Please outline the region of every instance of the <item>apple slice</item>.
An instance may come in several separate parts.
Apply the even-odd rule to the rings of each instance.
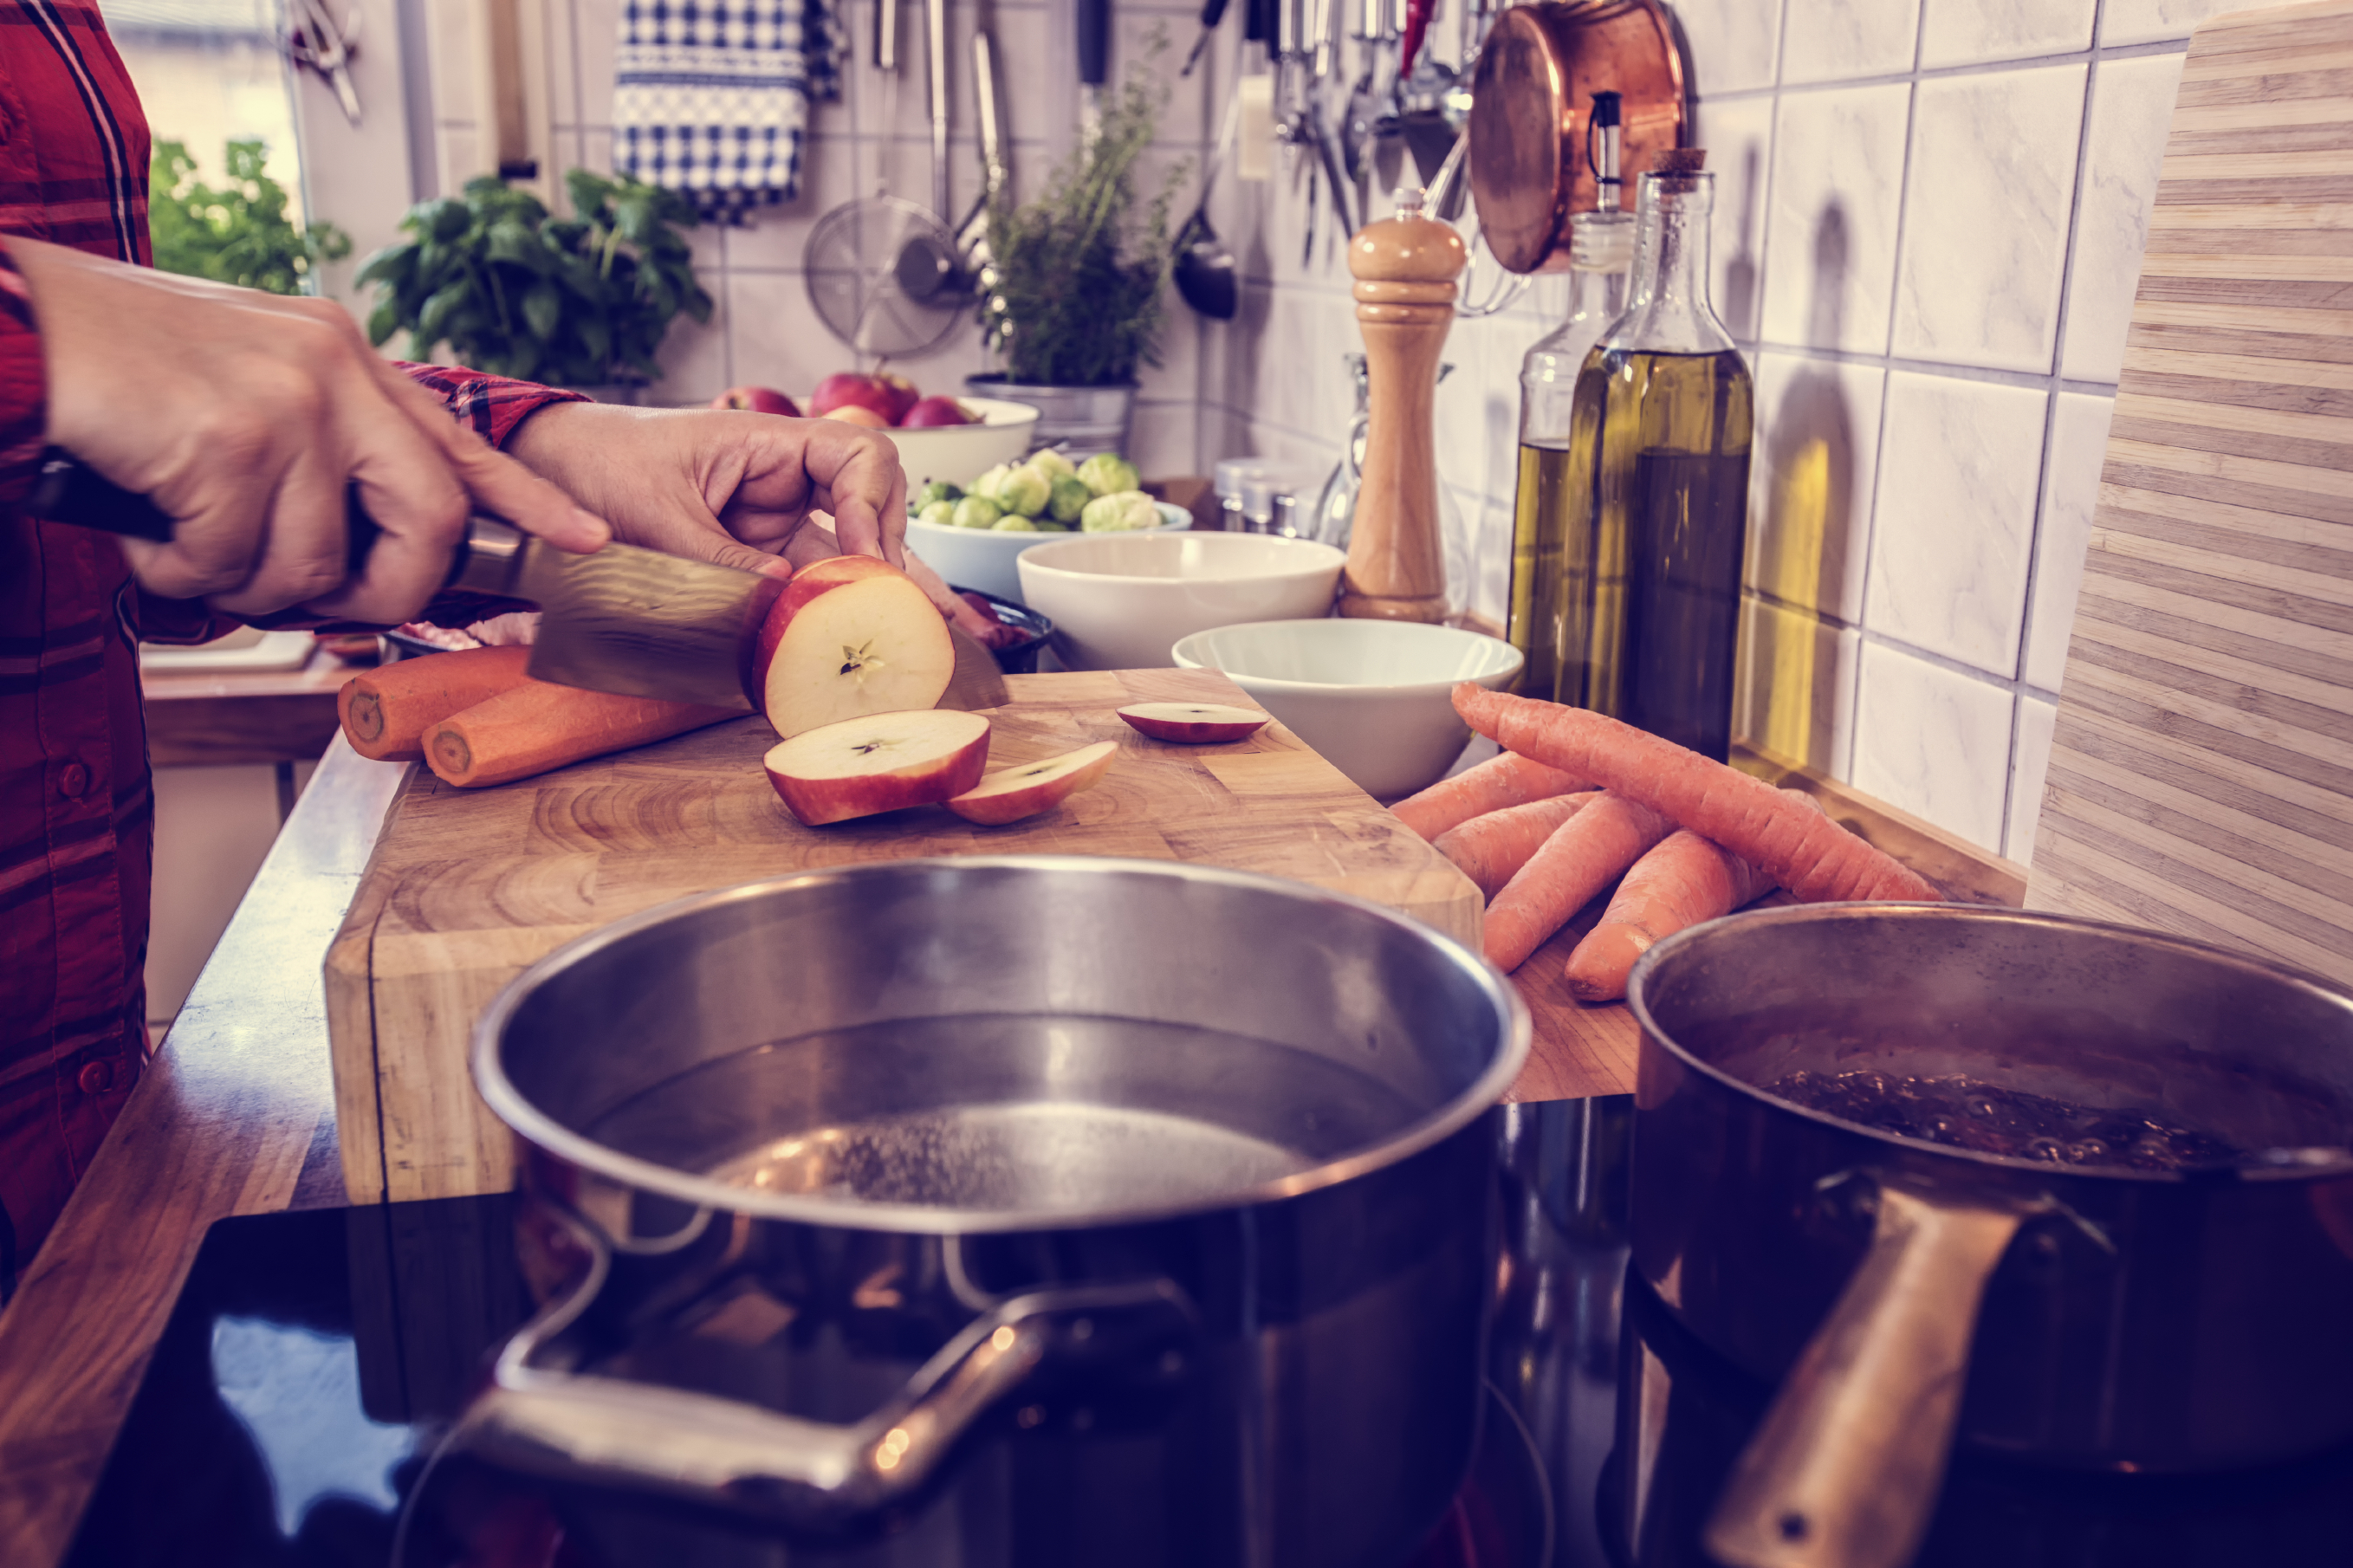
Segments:
[[[953,710],[928,709],[867,715],[805,731],[771,747],[763,759],[769,779],[788,810],[805,826],[813,826],[951,799],[969,790],[981,780],[987,757],[991,725],[983,715]]]
[[[1116,742],[1103,742],[1037,762],[998,770],[944,803],[949,810],[968,820],[987,826],[1003,825],[1047,811],[1072,795],[1093,786],[1107,771],[1118,749]]]
[[[868,556],[841,556],[822,561],[797,574],[786,583],[764,622],[755,646],[751,692],[780,735],[787,739],[819,726],[873,713],[932,708],[945,692],[955,667],[955,650],[941,614],[918,584],[898,568]]]
[[[1226,705],[1171,702],[1138,703],[1118,710],[1118,715],[1139,731],[1154,739],[1180,743],[1224,742],[1245,739],[1271,721],[1268,713]]]

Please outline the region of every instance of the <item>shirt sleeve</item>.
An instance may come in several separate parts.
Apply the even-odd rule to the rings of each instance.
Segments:
[[[441,398],[452,416],[494,447],[502,447],[521,423],[532,414],[554,403],[588,401],[583,395],[487,374],[465,368],[398,362],[400,370]]]
[[[37,473],[46,424],[46,376],[41,342],[24,280],[0,241],[0,507],[13,507],[29,493]]]

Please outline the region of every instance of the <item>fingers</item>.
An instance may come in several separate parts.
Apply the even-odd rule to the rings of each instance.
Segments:
[[[475,432],[453,420],[439,400],[387,363],[369,355],[377,383],[438,450],[474,508],[509,522],[520,530],[569,551],[590,553],[612,537],[607,522],[575,505],[565,492],[482,440]]]
[[[904,543],[906,480],[894,447],[884,437],[832,420],[796,421],[803,438],[801,464],[815,489],[814,503],[831,511],[841,552],[876,555],[902,568],[907,563]]]

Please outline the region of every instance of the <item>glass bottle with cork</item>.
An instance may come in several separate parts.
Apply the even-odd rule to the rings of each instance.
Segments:
[[[1587,129],[1587,160],[1598,188],[1596,208],[1570,216],[1570,310],[1563,323],[1531,347],[1524,358],[1517,477],[1506,636],[1526,660],[1517,689],[1524,695],[1557,700],[1559,666],[1557,592],[1562,577],[1561,554],[1569,512],[1561,490],[1571,440],[1574,392],[1589,352],[1623,311],[1628,275],[1633,258],[1636,218],[1622,209],[1620,168],[1621,97],[1615,91],[1593,93]]]
[[[1636,249],[1628,309],[1589,353],[1576,383],[1557,502],[1563,519],[1556,601],[1556,700],[1609,714],[1721,762],[1730,748],[1754,408],[1750,374],[1709,301],[1708,274],[1713,184],[1700,150],[1669,150],[1639,180]]]

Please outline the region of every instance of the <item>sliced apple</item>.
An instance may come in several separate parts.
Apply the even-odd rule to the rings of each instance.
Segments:
[[[798,573],[785,585],[763,624],[754,651],[751,692],[780,735],[787,739],[826,724],[868,714],[931,708],[940,700],[955,670],[955,654],[944,620],[920,586],[899,569],[871,556],[841,556],[822,561]]]
[[[1180,743],[1205,743],[1231,742],[1247,738],[1271,721],[1267,713],[1231,706],[1172,702],[1152,702],[1131,705],[1118,710],[1119,716],[1139,731],[1154,739]]]
[[[947,809],[971,821],[987,826],[1003,825],[1044,812],[1071,795],[1093,786],[1108,769],[1119,748],[1107,741],[1037,762],[998,770],[981,780],[976,785],[945,801]]]
[[[931,709],[866,715],[805,731],[771,747],[763,761],[771,782],[788,810],[805,826],[815,826],[903,808],[947,801],[972,789],[982,778],[988,752],[990,724],[983,715],[953,710]]]

